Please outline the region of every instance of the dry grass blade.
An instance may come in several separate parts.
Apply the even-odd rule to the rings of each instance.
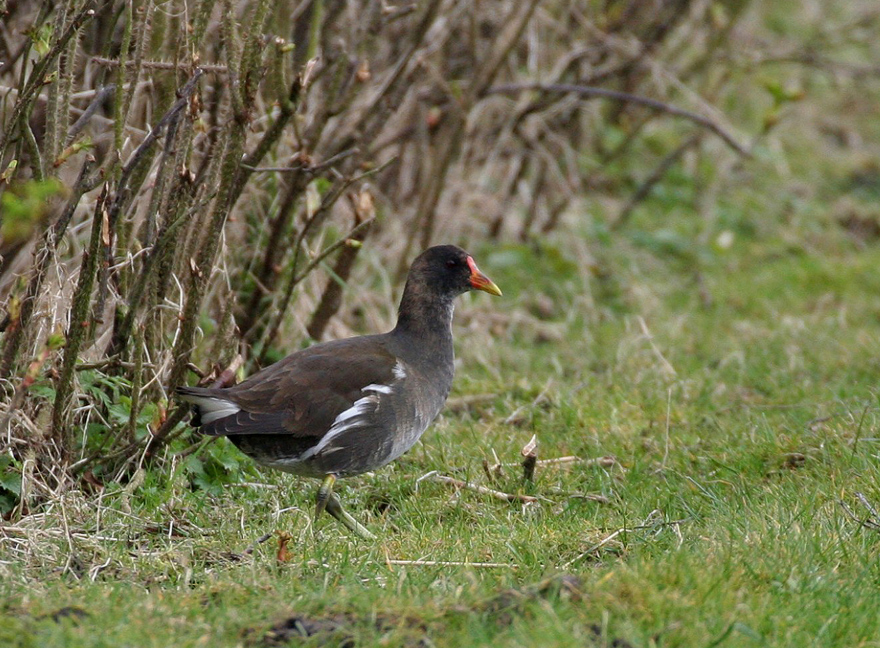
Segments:
[[[838,500],[838,503],[844,511],[848,517],[864,528],[873,531],[880,532],[880,515],[875,508],[862,493],[857,492],[856,496],[859,501],[867,510],[868,514],[865,518],[861,518],[851,509],[847,503],[842,500]]]

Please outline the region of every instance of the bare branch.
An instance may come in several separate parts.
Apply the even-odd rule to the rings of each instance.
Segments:
[[[513,83],[494,86],[488,89],[485,94],[516,94],[526,91],[538,91],[546,93],[570,93],[585,97],[593,97],[609,99],[621,102],[635,103],[668,114],[687,119],[707,129],[719,137],[739,154],[745,157],[751,157],[751,153],[728,132],[722,127],[707,117],[672,105],[655,99],[618,91],[595,87],[569,84],[545,84],[534,82],[526,83]]]

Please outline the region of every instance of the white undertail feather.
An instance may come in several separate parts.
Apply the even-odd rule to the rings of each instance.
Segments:
[[[199,417],[202,425],[209,424],[237,413],[242,409],[237,405],[229,400],[211,396],[199,396],[186,394],[183,399],[197,406],[199,410]]]

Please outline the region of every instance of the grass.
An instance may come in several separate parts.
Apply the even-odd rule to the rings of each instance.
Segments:
[[[172,471],[150,471],[130,485],[109,484],[102,493],[69,492],[42,514],[23,519],[0,546],[1,644],[15,646],[458,645],[565,646],[879,646],[880,620],[876,613],[880,535],[849,517],[840,502],[862,519],[870,514],[856,496],[880,504],[877,385],[880,332],[877,244],[857,245],[829,228],[822,249],[793,250],[781,240],[745,239],[733,251],[699,267],[711,304],[700,298],[692,267],[634,247],[624,235],[602,244],[599,278],[583,267],[518,247],[485,254],[484,269],[509,291],[508,303],[471,297],[461,306],[456,326],[461,366],[454,396],[489,394],[487,400],[446,412],[413,451],[389,468],[341,484],[345,506],[382,537],[375,545],[353,539],[328,518],[309,522],[316,484],[244,465],[240,484],[199,488],[186,460],[171,459]],[[519,466],[509,467],[491,484],[480,462],[518,462],[520,449],[536,433],[540,458],[615,456],[616,465],[538,466],[534,483],[523,483]],[[434,471],[539,499],[538,504],[505,503],[421,477]],[[291,533],[289,562],[277,561],[277,538],[255,545],[252,555],[234,556],[276,529]],[[391,564],[392,559],[502,564],[496,567]],[[204,452],[235,468],[236,451],[222,441]],[[553,296],[551,312],[535,315],[532,300],[539,291]],[[520,271],[530,263],[534,283]]]
[[[849,214],[877,221],[876,84],[834,86],[820,73],[798,79],[799,69],[764,67],[762,73],[805,88],[808,98],[785,105],[779,125],[749,160],[725,167],[711,147],[675,166],[619,232],[606,227],[635,185],[619,183],[651,173],[650,144],[638,143],[625,172],[597,164],[589,170],[615,181],[571,210],[564,226],[539,245],[470,246],[481,267],[506,291],[503,299],[467,295],[458,308],[455,328],[459,367],[451,404],[413,451],[381,471],[338,484],[346,508],[381,538],[375,544],[355,539],[326,516],[313,525],[311,513],[317,483],[257,469],[224,440],[194,449],[184,437],[128,482],[38,494],[46,506],[0,528],[0,647],[371,646],[726,647],[880,646],[880,617],[877,613],[880,537],[867,504],[880,509],[880,273],[880,242],[875,231],[853,237],[837,222]],[[355,277],[374,282],[359,321],[372,322],[390,312],[388,269],[366,243]],[[731,94],[733,121],[749,134],[759,131],[771,99]],[[533,482],[523,482],[520,450],[535,434],[540,459],[615,457],[615,462],[539,465]],[[433,481],[435,472],[539,501],[508,503]],[[110,394],[99,373],[82,372],[84,388]],[[290,535],[288,561],[278,561],[279,531]],[[490,481],[482,461],[512,464]],[[128,413],[120,397],[110,413],[125,422]],[[755,76],[748,65],[739,73],[749,93]],[[830,131],[859,136],[835,145]],[[29,479],[26,464],[23,489],[48,488]]]

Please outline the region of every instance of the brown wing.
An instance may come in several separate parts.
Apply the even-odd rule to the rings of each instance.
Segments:
[[[320,344],[296,353],[260,371],[238,385],[228,389],[184,390],[184,397],[199,405],[197,399],[216,399],[233,404],[239,410],[201,426],[204,433],[215,435],[292,435],[300,437],[320,437],[328,431],[338,415],[352,407],[355,401],[365,396],[361,389],[371,384],[388,385],[394,381],[394,368],[398,359],[385,348],[382,336],[366,336]]]

